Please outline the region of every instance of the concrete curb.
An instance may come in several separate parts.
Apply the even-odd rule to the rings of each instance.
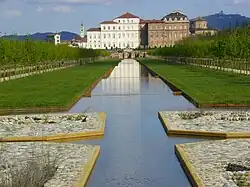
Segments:
[[[93,155],[91,159],[83,169],[82,174],[81,172],[81,176],[75,187],[85,187],[87,185],[88,179],[89,179],[97,161],[100,154],[100,146],[96,146],[95,150],[94,151]]]
[[[99,115],[101,119],[101,125],[100,123],[101,128],[99,130],[90,132],[69,133],[67,135],[66,133],[54,135],[52,136],[32,136],[16,137],[12,137],[0,138],[0,142],[26,142],[43,141],[51,141],[51,142],[59,140],[64,140],[68,139],[72,140],[81,138],[82,139],[86,139],[90,137],[99,137],[104,135],[105,123],[106,119],[106,115],[104,112],[100,112]]]
[[[182,149],[180,145],[175,145],[175,153],[183,169],[188,177],[189,181],[191,182],[192,186],[197,187],[205,187],[204,183],[202,181],[194,168],[189,161],[189,160],[183,149]]]
[[[224,139],[235,138],[250,138],[250,132],[216,132],[208,131],[190,130],[182,130],[172,129],[168,123],[166,119],[163,118],[163,112],[158,112],[158,117],[162,124],[165,130],[168,135],[174,135],[179,136],[177,135],[186,136],[196,136],[212,138],[220,138]]]

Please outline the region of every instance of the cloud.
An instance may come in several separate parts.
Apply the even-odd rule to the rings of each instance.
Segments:
[[[14,9],[8,9],[10,10],[5,10],[4,14],[9,17],[18,17],[22,16],[22,15],[21,11]]]
[[[39,5],[44,4],[62,4],[66,5],[64,4],[77,5],[81,4],[84,5],[89,5],[100,4],[107,5],[111,4],[113,0],[24,0],[26,3],[31,4],[41,4]]]
[[[250,5],[250,0],[233,0],[233,4],[238,5],[242,5],[242,4],[246,5]]]
[[[43,12],[44,10],[45,9],[41,7],[37,7],[36,10],[38,12]]]
[[[73,10],[70,6],[62,5],[57,5],[59,6],[55,6],[51,8],[52,11],[60,13],[69,13],[73,11]]]

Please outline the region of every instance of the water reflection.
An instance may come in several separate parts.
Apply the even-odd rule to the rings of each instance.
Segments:
[[[93,90],[91,98],[82,98],[69,112],[81,112],[90,107],[95,111],[103,111],[107,113],[107,119],[104,138],[100,140],[79,141],[74,143],[78,143],[101,144],[101,154],[87,186],[89,187],[171,187],[189,187],[190,185],[174,154],[174,144],[197,141],[199,139],[193,139],[169,137],[165,134],[163,127],[157,117],[157,112],[164,110],[191,110],[196,108],[192,104],[180,96],[173,96],[171,90],[158,78],[152,77],[136,60],[125,59],[115,68],[110,77],[100,82],[97,87]]]

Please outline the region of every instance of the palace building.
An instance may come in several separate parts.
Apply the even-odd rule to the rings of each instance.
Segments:
[[[129,48],[133,49],[140,48],[150,48],[172,46],[190,35],[191,33],[196,34],[208,32],[212,32],[215,30],[208,29],[206,20],[202,19],[195,19],[190,22],[187,16],[183,12],[179,11],[173,11],[165,16],[161,19],[146,20],[127,12],[118,17],[111,20],[101,22],[99,27],[95,28],[88,28],[86,36],[84,33],[84,28],[81,23],[81,33],[78,40],[78,46],[83,48],[104,49],[122,49]]]

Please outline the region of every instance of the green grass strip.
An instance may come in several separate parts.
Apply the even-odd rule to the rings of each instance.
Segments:
[[[200,104],[250,104],[250,76],[227,72],[212,70],[213,69],[195,67],[195,66],[168,63],[162,60],[140,59],[140,62],[146,65],[153,70],[158,73],[169,81],[199,103]]]
[[[118,64],[118,60],[106,60],[100,61],[94,63],[76,67],[44,73],[40,75],[36,75],[4,82],[0,84],[0,108],[18,108],[41,107],[56,107],[60,106],[65,107],[72,103],[74,99],[85,91],[89,87],[110,68]]]

